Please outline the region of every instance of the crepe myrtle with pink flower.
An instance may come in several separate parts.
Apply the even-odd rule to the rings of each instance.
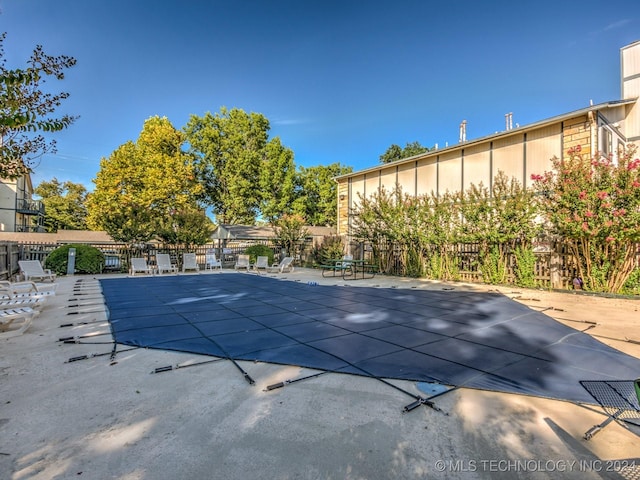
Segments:
[[[554,171],[531,175],[537,194],[537,199],[543,215],[554,232],[563,237],[576,261],[576,276],[584,280],[584,289],[608,292],[620,292],[628,279],[638,268],[640,233],[640,160],[636,156],[636,148],[632,146],[620,151],[615,155],[597,155],[591,158],[581,154],[580,145],[567,150],[567,158],[553,160]]]

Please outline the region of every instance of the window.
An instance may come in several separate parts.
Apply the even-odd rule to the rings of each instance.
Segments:
[[[602,155],[610,158],[614,164],[617,164],[619,155],[624,150],[626,143],[622,135],[617,130],[615,126],[605,122],[601,117],[598,132],[598,152]]]

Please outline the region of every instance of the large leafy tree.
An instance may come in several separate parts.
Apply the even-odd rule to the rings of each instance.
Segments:
[[[185,129],[191,152],[197,157],[196,170],[200,183],[204,186],[203,200],[212,207],[219,223],[253,224],[258,215],[263,197],[261,186],[261,172],[274,156],[284,162],[288,162],[287,155],[279,144],[279,139],[268,140],[270,125],[268,119],[259,113],[247,113],[240,109],[234,108],[229,110],[222,106],[219,113],[214,114],[208,113],[201,117],[192,115]],[[269,214],[273,215],[273,205],[269,205]],[[277,198],[271,203],[278,204]]]
[[[429,148],[421,145],[418,141],[414,141],[414,142],[406,144],[404,148],[403,148],[393,143],[379,158],[381,163],[388,163],[406,158],[429,151]]]
[[[142,132],[136,142],[129,141],[117,149],[106,159],[102,159],[100,169],[94,182],[96,187],[88,199],[88,215],[87,222],[90,228],[106,230],[114,239],[129,243],[140,243],[150,240],[162,229],[161,225],[176,212],[197,208],[197,198],[203,190],[196,180],[192,157],[183,151],[184,135],[173,127],[167,118],[155,116],[145,121]]]
[[[275,137],[266,145],[265,156],[261,170],[260,177],[261,204],[260,209],[261,215],[265,220],[272,222],[292,211],[292,205],[296,192],[296,175],[293,152],[282,145],[279,138]]]
[[[189,250],[195,245],[202,245],[210,242],[214,229],[214,225],[204,212],[193,209],[185,209],[162,219],[159,223],[159,227],[157,233],[158,238],[168,244],[175,245],[181,245],[185,247]]]
[[[43,181],[35,188],[34,193],[40,197],[45,207],[45,216],[44,223],[48,232],[55,232],[59,229],[72,229],[83,230],[87,228],[86,220],[87,214],[86,202],[87,196],[87,191],[84,185],[74,183],[69,181],[61,182],[54,177],[51,181]]]
[[[339,162],[324,166],[306,167],[300,167],[297,176],[297,197],[293,206],[293,211],[305,218],[310,225],[334,226],[337,222],[336,214],[337,210],[337,184],[334,177],[352,172],[352,167],[343,166]]]
[[[0,178],[15,178],[31,172],[34,162],[44,154],[49,152],[56,153],[55,140],[47,141],[43,134],[63,130],[73,123],[76,118],[71,115],[51,116],[69,94],[64,92],[55,94],[48,93],[42,90],[48,76],[60,80],[64,79],[64,71],[77,63],[74,58],[66,56],[49,56],[44,53],[42,46],[36,46],[26,68],[20,69],[10,69],[6,67],[3,43],[7,33],[2,33],[0,37]]]

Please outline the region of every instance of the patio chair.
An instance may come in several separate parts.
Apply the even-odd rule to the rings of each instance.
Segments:
[[[293,257],[286,257],[278,264],[274,264],[266,270],[269,272],[274,272],[283,273],[286,271],[291,272],[295,271],[292,263],[293,261]]]
[[[269,257],[267,256],[257,256],[256,262],[253,266],[253,268],[259,275],[261,267],[266,273],[269,267]]]
[[[242,268],[246,269],[248,272],[251,267],[250,261],[250,257],[249,255],[241,254],[240,256],[239,254],[235,264],[234,267],[235,270]]]
[[[18,308],[0,309],[0,338],[8,338],[20,335],[24,333],[28,329],[32,322],[33,318],[38,313],[29,307],[22,307]],[[16,329],[11,329],[14,324],[19,327]]]
[[[9,294],[11,295],[23,293],[43,293],[47,295],[55,295],[55,293],[58,283],[42,284],[39,285],[32,281],[16,282],[12,282],[5,280],[0,280],[0,294]]]
[[[158,274],[162,274],[164,272],[174,273],[178,273],[178,269],[176,265],[171,263],[170,256],[169,254],[162,254],[158,253],[156,256],[156,260],[157,270]]]
[[[199,273],[199,266],[197,262],[196,255],[195,253],[183,253],[183,264],[182,271],[184,272],[188,270],[194,270]]]
[[[151,274],[155,273],[153,267],[147,265],[146,259],[142,258],[131,258],[130,274],[134,277],[136,273],[142,273]]]
[[[22,297],[20,298],[10,298],[0,299],[0,310],[14,309],[19,308],[24,308],[28,307],[34,310],[39,309],[46,303],[47,297]]]
[[[205,256],[205,270],[213,270],[217,268],[221,271],[222,269],[222,264],[221,260],[217,259],[215,253],[211,252],[212,253],[207,253]]]
[[[55,289],[49,290],[40,290],[20,291],[16,291],[15,286],[14,288],[8,287],[5,284],[10,282],[0,281],[0,301],[12,300],[31,299],[47,299],[48,297],[55,296]]]
[[[47,269],[43,269],[42,264],[37,260],[21,260],[17,263],[19,263],[20,270],[26,281],[32,280],[51,281],[51,282],[55,281],[56,274],[51,272],[51,270]]]

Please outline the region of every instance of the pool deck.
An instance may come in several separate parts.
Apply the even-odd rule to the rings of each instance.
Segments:
[[[231,361],[221,361],[153,374],[156,368],[202,362],[211,358],[178,352],[120,347],[113,362],[110,357],[112,346],[106,315],[95,287],[98,276],[59,277],[57,292],[23,336],[0,340],[0,478],[5,479],[245,479],[380,479],[445,477],[455,479],[496,478],[636,478],[640,473],[640,428],[612,422],[588,442],[581,437],[589,428],[606,420],[601,408],[539,398],[459,388],[434,399],[441,412],[423,406],[405,414],[401,409],[413,399],[375,379],[330,373],[265,392],[266,386],[317,373],[307,369],[263,363],[239,362],[257,382],[251,387]],[[377,276],[372,279],[345,282],[341,277],[323,278],[320,270],[297,269],[292,273],[267,275],[282,280],[357,287],[497,290],[580,330],[586,329],[605,343],[640,358],[639,300],[603,299],[587,295]],[[403,389],[422,395],[415,382],[392,381]],[[81,337],[81,344],[59,342],[60,337]],[[79,285],[87,295],[77,296]],[[199,273],[203,275],[226,275],[222,273]],[[635,469],[620,470],[635,463]]]

